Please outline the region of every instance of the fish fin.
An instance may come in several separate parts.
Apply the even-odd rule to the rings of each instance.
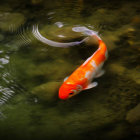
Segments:
[[[38,25],[34,25],[33,28],[32,32],[35,38],[44,43],[50,46],[54,47],[58,47],[65,48],[73,46],[78,45],[84,42],[85,42],[86,38],[80,41],[71,42],[65,43],[56,42],[48,39],[41,34],[38,29]]]
[[[88,89],[96,87],[98,84],[97,82],[92,82],[94,83],[90,83],[85,89],[85,90]]]
[[[98,78],[102,76],[105,72],[105,70],[101,70],[96,74],[95,78]]]
[[[69,76],[68,76],[64,78],[64,83],[68,78]]]

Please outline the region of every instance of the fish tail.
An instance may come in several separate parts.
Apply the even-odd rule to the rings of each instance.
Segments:
[[[40,34],[39,30],[38,29],[38,25],[34,25],[33,28],[32,32],[35,38],[42,42],[43,43],[44,43],[50,46],[54,47],[58,47],[65,48],[73,46],[78,45],[84,42],[86,40],[84,39],[80,41],[71,42],[65,43],[56,42],[48,39]]]

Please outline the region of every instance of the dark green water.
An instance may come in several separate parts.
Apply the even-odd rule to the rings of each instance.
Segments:
[[[123,139],[140,140],[140,2],[137,0],[129,1],[131,0],[115,1],[111,2],[107,0],[102,1],[100,0],[52,0],[31,0],[25,1],[11,0],[1,0],[0,5],[0,139],[5,140],[10,139],[21,140],[46,139],[44,140],[59,139],[73,139],[82,140],[86,139],[99,140],[118,140]],[[38,25],[41,33],[48,38],[60,42],[68,42],[82,39],[85,37],[83,34],[72,32],[72,28],[76,26],[84,26],[92,30],[97,31],[108,47],[109,57],[104,66],[106,73],[101,77],[97,79],[99,85],[95,88],[88,90],[82,92],[76,96],[66,101],[61,101],[58,97],[58,91],[59,87],[62,83],[64,78],[69,75],[91,55],[96,49],[89,44],[67,48],[54,48],[42,43],[32,36],[32,30],[34,25]]]

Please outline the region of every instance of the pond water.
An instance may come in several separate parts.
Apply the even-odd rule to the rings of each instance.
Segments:
[[[140,47],[140,2],[136,0],[131,1],[127,0],[118,1],[98,0],[48,0],[31,0],[25,1],[11,0],[1,0],[0,11],[0,99],[0,139],[9,139],[14,138],[15,140],[24,139],[28,140],[37,139],[77,139],[82,140],[86,139],[105,140],[113,139],[117,140],[124,139],[139,140],[140,136]],[[55,48],[43,43],[34,37],[32,30],[37,25],[41,34],[45,37],[54,41],[61,42],[67,42],[78,41],[85,38],[84,34],[72,31],[73,27],[84,27],[97,32],[107,45],[109,56],[104,66],[105,74],[96,80],[100,84],[95,88],[84,91],[68,100],[63,101],[58,98],[58,91],[63,79],[69,75],[87,59],[96,49],[95,45],[92,41],[86,44],[65,48]]]

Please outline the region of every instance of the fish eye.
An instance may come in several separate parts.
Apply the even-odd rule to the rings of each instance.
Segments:
[[[72,92],[70,93],[69,94],[69,95],[73,95],[75,93]]]

